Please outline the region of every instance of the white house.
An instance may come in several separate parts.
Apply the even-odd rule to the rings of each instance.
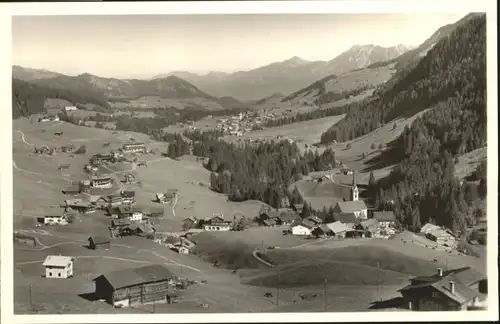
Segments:
[[[305,235],[305,236],[313,234],[312,233],[312,227],[304,225],[305,224],[299,224],[292,227],[292,234],[295,235]]]
[[[231,227],[231,223],[229,222],[223,222],[219,223],[215,223],[209,224],[204,225],[204,230],[207,231],[230,231]]]
[[[143,215],[142,211],[138,210],[133,210],[131,215],[130,218],[131,221],[142,221],[143,219]]]
[[[355,201],[346,201],[338,202],[334,208],[334,213],[345,214],[351,213],[353,214],[359,219],[367,219],[368,215],[368,212],[367,207],[363,201],[361,200],[357,200]]]
[[[44,216],[44,224],[49,225],[67,225],[68,223],[66,219],[65,215],[47,215],[49,216]]]
[[[69,111],[73,111],[78,110],[78,108],[74,106],[67,106],[63,109],[67,112]]]
[[[74,258],[72,257],[59,255],[59,256],[50,255],[46,257],[46,258],[43,264],[45,268],[45,278],[68,278],[73,276],[73,264]]]

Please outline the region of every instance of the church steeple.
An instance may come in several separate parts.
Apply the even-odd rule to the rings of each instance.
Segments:
[[[353,177],[351,191],[351,201],[358,201],[359,199],[359,191],[357,185],[356,178],[356,174],[353,170]]]

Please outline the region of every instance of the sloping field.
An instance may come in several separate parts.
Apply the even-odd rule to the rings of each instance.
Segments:
[[[250,218],[256,216],[261,206],[259,202],[253,201],[238,203],[229,202],[224,195],[213,192],[208,187],[210,173],[192,159],[183,159],[176,161],[163,157],[158,153],[166,151],[168,143],[149,140],[148,135],[130,132],[113,132],[106,130],[81,127],[62,122],[33,123],[26,119],[14,121],[13,129],[14,179],[16,184],[14,188],[14,211],[19,214],[30,214],[43,215],[49,212],[47,206],[61,203],[64,199],[61,190],[70,183],[67,179],[78,180],[87,178],[82,169],[92,154],[116,149],[133,138],[137,142],[144,142],[150,148],[155,150],[156,154],[139,157],[140,159],[149,161],[148,167],[140,167],[136,169],[137,180],[141,182],[141,186],[135,186],[138,204],[147,207],[164,207],[166,211],[164,220],[157,224],[159,231],[167,230],[172,231],[179,230],[183,218],[191,216],[204,217],[211,216],[213,212],[222,212],[230,221],[235,213],[241,213]],[[72,156],[65,153],[55,153],[51,156],[40,156],[33,153],[35,147],[47,146],[54,148],[71,143],[76,147],[85,145],[88,153]],[[160,205],[152,202],[156,193],[165,191],[172,188],[178,189],[180,196],[176,205]],[[131,169],[131,164],[112,166],[102,172],[118,172]],[[59,164],[70,164],[69,175],[65,176],[57,169]],[[111,143],[108,148],[102,147],[105,142]],[[62,136],[55,136],[54,132],[62,132]]]
[[[299,262],[307,262],[315,260],[320,260],[342,262],[373,267],[377,267],[377,263],[381,269],[393,271],[409,275],[424,275],[435,271],[436,265],[431,263],[427,260],[412,257],[383,247],[364,244],[362,245],[349,246],[335,249],[323,249],[319,248],[315,250],[285,249],[274,250],[268,252],[268,257],[276,264],[287,266]]]
[[[382,246],[373,246],[365,244],[330,249],[319,245],[314,250],[309,244],[307,248],[279,249],[266,252],[267,256],[277,267],[270,269],[264,270],[259,274],[255,274],[246,278],[248,284],[260,286],[275,287],[279,284],[285,287],[295,287],[322,284],[326,278],[329,284],[352,285],[392,285],[404,283],[409,277],[419,275],[426,275],[434,273],[439,265],[426,260],[412,257],[392,250]]]
[[[203,218],[210,216],[216,212],[222,212],[226,220],[232,220],[234,215],[240,213],[251,219],[257,215],[263,203],[256,201],[250,201],[238,203],[229,201],[225,195],[217,193],[209,189],[209,172],[198,163],[190,159],[183,158],[181,161],[177,161],[169,159],[159,159],[153,163],[149,163],[147,167],[135,169],[141,184],[140,190],[137,190],[136,197],[138,204],[144,204],[159,207],[163,205],[151,202],[157,193],[164,192],[169,189],[177,189],[179,197],[175,206],[175,213],[166,212],[163,226],[165,230],[171,230],[176,231],[180,230],[183,219],[192,216]],[[172,205],[165,205],[167,211],[171,210]]]
[[[376,285],[377,283],[381,285],[392,285],[401,283],[410,277],[397,272],[382,269],[378,269],[373,267],[345,262],[311,259],[306,261],[302,261],[272,270],[265,270],[266,274],[260,276],[252,279],[246,283],[250,285],[270,287],[296,287],[316,285],[321,285],[326,279],[329,284],[354,285]]]
[[[455,166],[455,176],[461,179],[465,178],[475,171],[478,166],[482,160],[486,159],[487,155],[487,147],[483,147],[462,155],[458,157],[458,162]]]

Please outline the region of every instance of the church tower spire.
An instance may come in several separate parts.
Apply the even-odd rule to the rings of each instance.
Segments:
[[[356,174],[354,170],[353,173],[353,177],[351,191],[351,201],[358,201],[359,199],[359,190],[357,186],[356,178]]]

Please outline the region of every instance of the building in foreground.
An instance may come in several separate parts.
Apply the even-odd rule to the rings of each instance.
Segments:
[[[111,188],[113,185],[113,180],[111,176],[109,175],[106,175],[102,176],[95,176],[90,179],[90,185],[94,188]]]
[[[155,302],[169,301],[172,292],[170,285],[173,276],[169,269],[161,265],[149,265],[146,266],[115,271],[108,274],[104,274],[94,279],[96,298],[104,299],[109,303],[116,307],[126,307],[138,304],[145,304]]]
[[[146,147],[144,143],[127,143],[122,146],[122,152],[127,153],[136,153],[140,152],[142,153],[146,151]]]
[[[74,258],[69,256],[65,256],[57,255],[59,256],[52,255],[48,255],[42,265],[45,267],[45,278],[58,278],[62,279],[69,278],[73,276],[73,266]]]
[[[462,268],[445,271],[439,269],[433,276],[421,276],[410,279],[410,284],[399,290],[403,297],[404,303],[406,307],[412,310],[423,311],[453,311],[466,310],[474,306],[487,298],[487,281],[486,277],[469,267]]]

